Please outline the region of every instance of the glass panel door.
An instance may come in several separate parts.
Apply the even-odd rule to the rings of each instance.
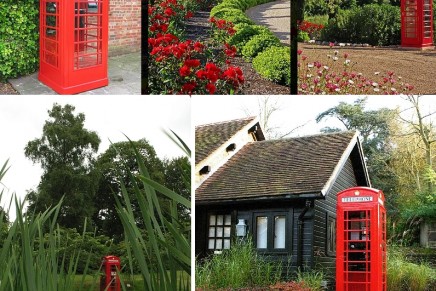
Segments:
[[[42,51],[43,60],[47,63],[57,68],[59,65],[58,61],[59,57],[59,0],[43,0],[42,4],[43,22],[41,25],[43,26],[43,35],[40,36],[43,38],[41,49]]]
[[[417,36],[417,21],[418,17],[417,12],[417,1],[415,0],[406,0],[405,5],[405,37],[408,38],[416,38]]]

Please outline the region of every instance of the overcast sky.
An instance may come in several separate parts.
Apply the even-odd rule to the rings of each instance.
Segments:
[[[342,124],[333,118],[327,119],[317,124],[315,119],[318,114],[338,104],[342,101],[350,103],[359,98],[355,96],[301,96],[297,97],[281,96],[272,96],[273,100],[278,99],[277,103],[281,109],[275,114],[271,121],[274,127],[280,128],[283,133],[299,127],[291,136],[299,136],[319,133],[319,130],[327,126],[341,128]],[[258,96],[226,96],[214,97],[192,96],[192,121],[194,126],[210,123],[247,117],[247,110],[253,115],[258,115]],[[378,109],[383,107],[394,108],[398,106],[402,109],[409,108],[411,104],[403,99],[406,97],[396,96],[369,96],[367,102],[367,109]],[[423,96],[420,101],[423,105],[423,112],[436,111],[436,96]]]
[[[16,193],[18,197],[23,198],[27,190],[35,188],[39,183],[42,172],[39,164],[34,164],[24,156],[24,148],[28,141],[41,137],[44,123],[48,118],[48,112],[55,102],[62,105],[70,104],[76,107],[75,113],[85,113],[85,128],[97,132],[101,140],[98,154],[105,151],[110,145],[109,139],[113,142],[126,141],[124,134],[133,140],[146,138],[155,149],[160,158],[170,158],[183,155],[182,151],[164,134],[163,129],[171,129],[193,148],[192,142],[190,118],[191,113],[190,98],[185,96],[88,96],[84,95],[70,96],[15,96],[0,96],[0,168],[8,158],[10,169],[1,182],[0,189],[5,188],[5,193],[0,205],[4,206],[9,202],[12,193]],[[11,218],[15,218],[15,214],[11,213]]]

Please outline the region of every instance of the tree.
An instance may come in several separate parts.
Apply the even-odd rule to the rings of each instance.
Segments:
[[[118,241],[122,238],[124,231],[115,207],[115,197],[121,198],[121,179],[125,184],[127,190],[131,195],[131,203],[135,212],[139,213],[139,206],[138,206],[133,182],[130,175],[138,175],[139,171],[133,147],[130,142],[119,142],[114,144],[96,159],[94,172],[96,177],[98,177],[98,185],[93,204],[94,211],[93,216],[93,220],[100,234],[106,235]],[[159,183],[163,184],[165,179],[163,162],[158,158],[154,149],[145,139],[131,142],[143,159],[149,172],[151,179]],[[139,226],[144,223],[141,221],[136,221]]]
[[[93,156],[97,151],[100,143],[100,139],[97,134],[84,128],[85,117],[84,113],[74,114],[75,107],[71,105],[62,106],[55,103],[48,112],[49,118],[44,124],[41,137],[28,142],[25,148],[25,156],[34,162],[41,164],[43,172],[38,188],[29,192],[27,198],[29,203],[28,212],[43,212],[49,207],[57,204],[63,196],[64,200],[61,208],[58,221],[61,226],[80,229],[86,218],[90,218],[92,213],[92,200],[95,186],[90,171],[93,160]]]
[[[319,122],[327,118],[336,118],[342,123],[346,130],[359,130],[363,139],[362,144],[364,153],[367,159],[367,164],[373,187],[383,190],[387,196],[393,193],[396,187],[396,177],[390,166],[390,158],[392,150],[392,145],[389,140],[392,125],[395,121],[397,110],[383,108],[376,110],[365,110],[367,98],[359,98],[352,104],[341,102],[336,106],[328,109],[317,116],[316,121]],[[338,128],[325,128],[321,131],[328,132],[342,130]]]

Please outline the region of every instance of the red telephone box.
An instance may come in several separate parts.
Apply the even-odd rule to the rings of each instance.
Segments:
[[[39,80],[60,94],[75,94],[108,85],[107,71],[108,43],[108,0],[40,0],[40,57]]]
[[[384,205],[384,195],[382,191],[365,187],[356,187],[345,190],[339,193],[337,197],[337,227],[336,258],[336,291],[386,291],[386,211]]]
[[[102,269],[104,273],[100,279],[100,291],[120,291],[120,280],[119,276],[120,270],[120,259],[115,256],[104,256],[102,263]]]
[[[424,48],[433,46],[433,0],[401,0],[401,45],[404,47]]]

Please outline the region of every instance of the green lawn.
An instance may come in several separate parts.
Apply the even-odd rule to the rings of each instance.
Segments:
[[[142,277],[141,275],[134,275],[133,278],[129,275],[122,275],[122,279],[125,284],[126,284],[127,288],[127,290],[143,291],[144,290],[144,286],[143,282]],[[86,275],[84,279],[83,289],[86,290],[92,290],[99,291],[100,289],[100,278],[98,277],[93,276],[89,275]],[[82,280],[84,276],[82,275],[76,275],[75,280],[77,288],[79,288],[81,284]]]

